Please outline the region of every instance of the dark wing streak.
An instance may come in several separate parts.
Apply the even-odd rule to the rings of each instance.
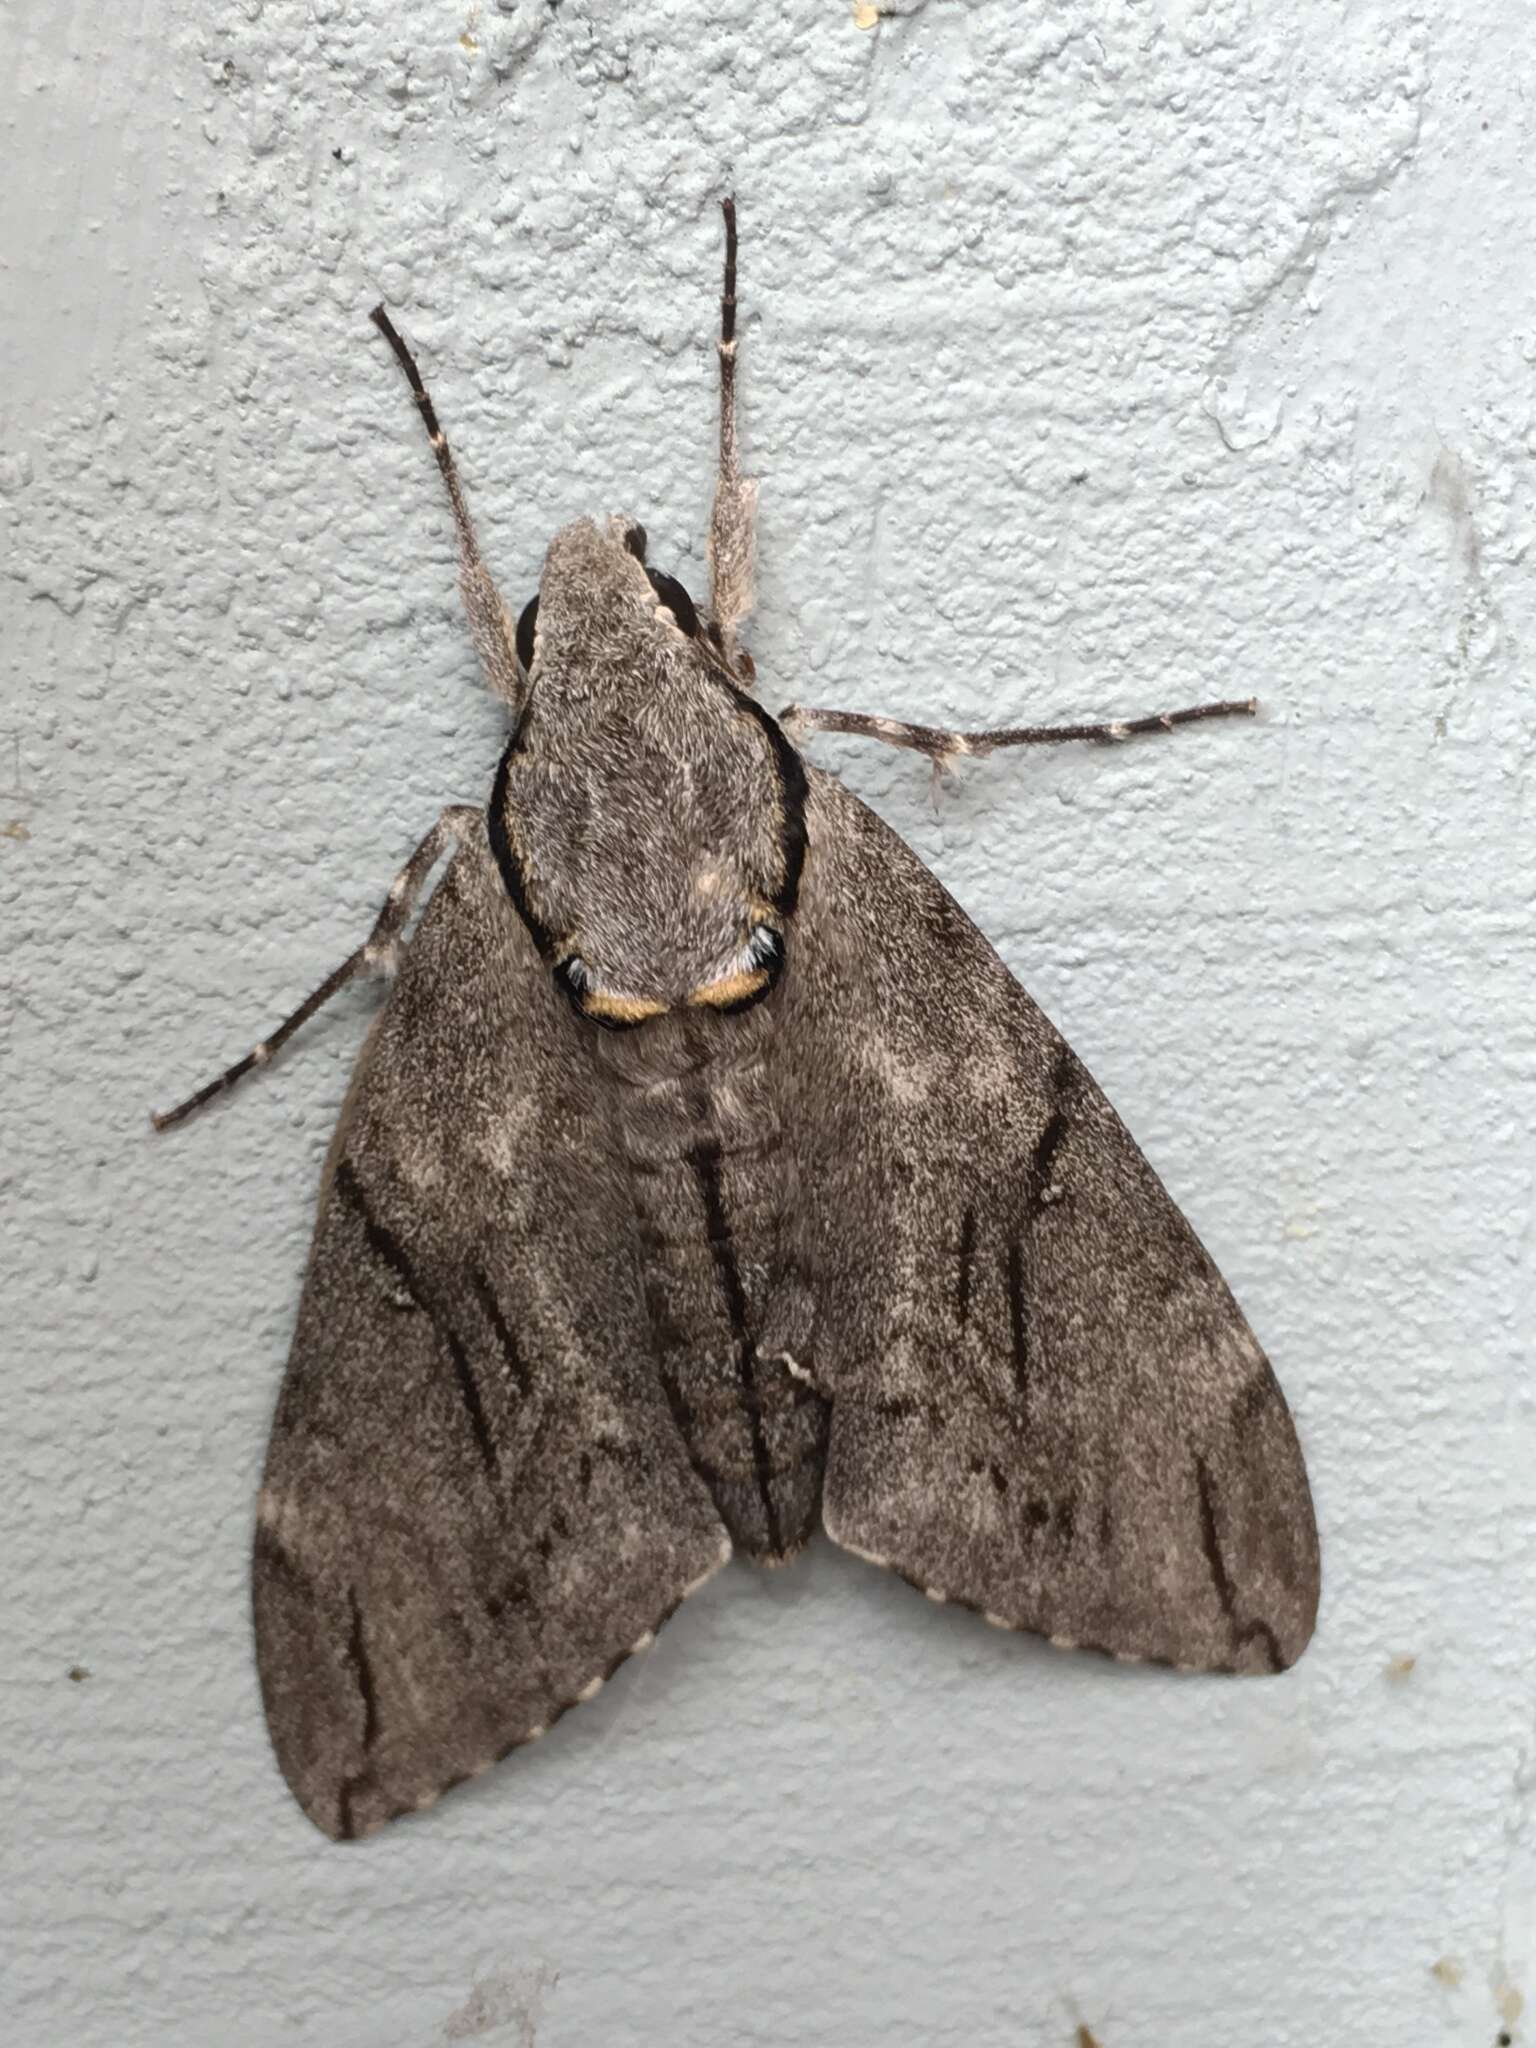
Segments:
[[[379,1734],[379,1707],[376,1683],[364,1639],[362,1613],[355,1588],[348,1587],[348,1600],[351,1622],[345,1656],[353,1671],[364,1710],[362,1746],[365,1753],[372,1750]]]
[[[957,1320],[962,1326],[967,1323],[970,1309],[976,1232],[976,1215],[974,1207],[966,1206],[962,1219],[956,1297]]]
[[[709,1491],[712,1499],[717,1496],[723,1484],[722,1476],[696,1451],[694,1436],[697,1418],[694,1410],[684,1395],[676,1375],[664,1366],[659,1366],[658,1376],[674,1425],[694,1473]]]
[[[355,1589],[349,1586],[347,1595],[351,1621],[344,1657],[352,1671],[363,1708],[363,1725],[361,1744],[364,1761],[361,1769],[342,1778],[337,1787],[338,1834],[342,1840],[354,1840],[358,1833],[354,1803],[358,1794],[375,1789],[375,1777],[371,1757],[379,1732],[379,1712],[376,1682],[363,1638],[362,1613]]]
[[[1258,1619],[1243,1621],[1237,1614],[1236,1591],[1221,1550],[1215,1511],[1215,1489],[1205,1458],[1197,1454],[1194,1461],[1200,1510],[1202,1544],[1222,1610],[1232,1623],[1236,1642],[1241,1647],[1255,1641],[1263,1643],[1274,1671],[1285,1669],[1277,1638],[1268,1624]]]
[[[1064,1041],[1057,1046],[1048,1086],[1048,1099],[1053,1105],[1033,1149],[1026,1177],[1027,1196],[1030,1216],[1038,1216],[1051,1201],[1052,1171],[1056,1156],[1070,1129],[1068,1098],[1075,1086],[1079,1070],[1075,1056]]]
[[[1006,1273],[1013,1369],[1022,1418],[1027,1425],[1031,1369],[1028,1309],[1025,1286],[1023,1250],[1018,1240],[1011,1240],[1007,1246]]]
[[[715,1500],[723,1483],[721,1477],[697,1449],[695,1439],[697,1415],[682,1391],[678,1377],[665,1362],[670,1352],[688,1345],[688,1335],[673,1318],[665,1289],[651,1281],[646,1282],[646,1300],[649,1325],[658,1378],[676,1431],[695,1475]]]
[[[470,1272],[471,1285],[502,1350],[508,1368],[521,1396],[525,1398],[531,1393],[531,1378],[526,1363],[522,1358],[513,1335],[501,1313],[493,1288],[483,1271],[476,1267]]]
[[[1032,1234],[1037,1220],[1050,1204],[1054,1161],[1071,1128],[1064,1099],[1075,1078],[1076,1061],[1068,1046],[1059,1044],[1050,1077],[1050,1099],[1055,1103],[1034,1144],[1025,1176],[1026,1230]],[[1027,1427],[1032,1370],[1029,1305],[1023,1243],[1015,1238],[1007,1247],[1007,1289],[1012,1360],[1022,1419]]]
[[[1029,1170],[1030,1180],[1029,1200],[1032,1214],[1037,1214],[1048,1205],[1048,1193],[1051,1187],[1051,1171],[1055,1156],[1067,1134],[1069,1126],[1065,1111],[1058,1107],[1048,1120],[1036,1145]]]
[[[482,1463],[490,1480],[500,1482],[499,1458],[468,1357],[458,1336],[433,1310],[399,1241],[372,1213],[355,1172],[345,1160],[337,1168],[334,1186],[362,1223],[370,1248],[390,1268],[415,1305],[427,1316],[451,1360],[456,1381]]]
[[[747,1323],[746,1303],[720,1183],[720,1148],[706,1142],[696,1147],[689,1157],[704,1204],[708,1239],[737,1348],[740,1382],[749,1425],[755,1482],[763,1506],[769,1546],[776,1554],[784,1551],[782,1529],[772,1490],[772,1471],[763,1424],[760,1392],[757,1385],[755,1344]]]

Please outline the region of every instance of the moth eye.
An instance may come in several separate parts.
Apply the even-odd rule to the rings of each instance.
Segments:
[[[515,636],[517,656],[525,675],[532,669],[535,631],[539,602],[537,594],[524,608],[518,620]]]
[[[624,535],[624,544],[628,551],[641,563],[645,562],[648,542],[645,528],[636,521],[628,527]]]
[[[682,585],[676,579],[647,568],[647,574],[657,598],[671,611],[679,628],[690,637],[698,635],[699,621],[692,599]]]

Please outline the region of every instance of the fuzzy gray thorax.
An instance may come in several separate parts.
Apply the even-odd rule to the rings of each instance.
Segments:
[[[540,587],[526,706],[502,763],[491,805],[492,838],[508,889],[545,956],[581,1009],[601,1023],[625,1025],[683,1006],[730,1009],[765,993],[784,954],[803,830],[798,759],[766,714],[740,688],[681,592],[664,603],[635,548],[639,529],[618,518],[569,524],[550,543]]]

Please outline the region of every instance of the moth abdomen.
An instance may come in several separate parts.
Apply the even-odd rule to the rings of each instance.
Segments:
[[[783,1331],[805,1324],[792,1295],[806,1284],[784,1245],[791,1163],[763,1046],[767,1026],[723,1018],[693,1023],[671,1017],[618,1044],[611,1056],[616,1135],[633,1205],[635,1243],[656,1370],[694,1471],[705,1482],[738,1551],[771,1562],[801,1548],[817,1522],[826,1434],[826,1405],[818,1393],[789,1370],[780,1346]]]
[[[752,1347],[707,1358],[689,1351],[657,1364],[673,1417],[694,1469],[707,1486],[738,1553],[762,1564],[784,1563],[802,1548],[818,1525],[829,1415],[829,1404],[790,1372],[782,1357],[763,1357]]]

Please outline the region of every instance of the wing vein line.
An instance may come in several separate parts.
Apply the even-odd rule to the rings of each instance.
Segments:
[[[1026,1421],[1028,1417],[1031,1371],[1028,1313],[1025,1295],[1022,1245],[1015,1239],[1009,1242],[1007,1249],[1007,1284],[1013,1369],[1021,1407]]]
[[[396,1237],[371,1211],[355,1171],[345,1161],[336,1169],[336,1187],[360,1219],[370,1248],[392,1270],[414,1303],[428,1318],[449,1355],[457,1386],[486,1473],[494,1481],[500,1478],[499,1458],[480,1394],[464,1346],[454,1330],[435,1311],[421,1287],[407,1255]]]
[[[976,1213],[973,1206],[966,1206],[962,1218],[956,1300],[957,1321],[963,1326],[968,1322],[970,1308],[976,1232]]]
[[[347,1661],[352,1667],[364,1712],[364,1722],[361,1741],[364,1753],[371,1751],[379,1734],[379,1702],[376,1682],[364,1640],[362,1613],[356,1590],[349,1587],[348,1596],[351,1623],[346,1650]]]
[[[471,1283],[482,1308],[502,1349],[509,1370],[517,1385],[519,1393],[525,1398],[531,1393],[531,1377],[512,1332],[504,1318],[492,1287],[485,1273],[476,1267],[471,1273]]]
[[[1215,1489],[1204,1457],[1197,1454],[1194,1460],[1199,1501],[1202,1543],[1218,1599],[1224,1614],[1232,1624],[1235,1639],[1239,1648],[1255,1641],[1262,1642],[1276,1672],[1285,1668],[1275,1631],[1260,1619],[1243,1620],[1237,1613],[1236,1590],[1221,1549],[1215,1510]]]

